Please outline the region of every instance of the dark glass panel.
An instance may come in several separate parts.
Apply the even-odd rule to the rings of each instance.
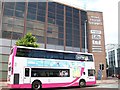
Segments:
[[[25,7],[23,6],[16,6],[16,10],[23,11],[24,12],[25,11]]]
[[[66,17],[66,22],[71,22],[72,24],[72,17]]]
[[[73,16],[77,18],[79,17],[79,10],[74,8],[73,9]]]
[[[58,8],[63,10],[64,9],[64,5],[56,3],[58,4],[56,5],[57,7]]]
[[[25,6],[25,2],[16,2],[16,6],[20,6],[18,5],[22,6],[20,5]]]
[[[72,29],[72,23],[71,22],[67,22],[66,24],[66,28],[67,27]]]
[[[67,16],[72,17],[72,12],[66,12],[66,16],[69,17]]]
[[[58,37],[63,39],[64,37],[64,33],[58,33]]]
[[[73,23],[78,24],[79,24],[79,18],[73,18]]]
[[[57,14],[64,15],[64,10],[58,9],[56,11]]]
[[[37,11],[37,15],[41,16],[45,16],[46,12],[45,10],[40,9]]]
[[[34,14],[28,13],[27,18],[27,19],[36,20],[36,14]]]
[[[2,31],[2,38],[4,38],[11,39],[12,33],[13,32],[6,31]]]
[[[16,2],[16,10],[25,11],[25,2]]]
[[[37,16],[37,20],[40,21],[45,22],[45,17]]]
[[[72,28],[66,28],[66,34],[68,34],[72,35]]]
[[[16,39],[17,40],[21,38],[22,38],[22,33],[13,32],[13,34],[12,39]]]
[[[28,13],[36,14],[36,9],[32,8],[29,7],[28,9]]]
[[[15,5],[15,2],[5,2],[4,7],[5,8],[14,9]]]
[[[55,7],[56,5],[56,3],[54,2],[48,2],[48,7]]]
[[[53,2],[48,2],[48,11],[55,13],[55,3]]]
[[[80,41],[80,37],[79,36],[75,36],[75,34],[73,38],[75,39],[73,40],[79,42]]]
[[[28,2],[28,7],[37,8],[37,2]]]
[[[70,34],[66,34],[66,39],[72,40],[72,33]]]
[[[66,39],[66,46],[72,46],[72,41],[68,39]]]
[[[56,20],[56,24],[62,26],[64,26],[64,22],[60,20]]]
[[[6,9],[4,9],[4,15],[10,16],[14,16],[14,10]]]
[[[48,11],[54,13],[55,13],[55,7],[48,7]]]
[[[38,2],[38,9],[40,9],[45,10],[46,8],[46,2]]]
[[[15,16],[18,17],[24,17],[24,12],[19,11],[15,11]]]
[[[56,17],[57,20],[64,20],[64,16],[59,14],[57,14]]]
[[[79,29],[79,25],[75,24],[74,24],[73,28],[78,30]]]
[[[44,37],[40,36],[36,36],[38,35],[34,36],[37,38],[37,42],[40,43],[44,43]]]
[[[48,17],[51,18],[55,18],[55,13],[48,12]]]
[[[76,35],[80,35],[80,31],[78,30],[73,30],[73,34]]]
[[[49,27],[48,26],[47,33],[51,33],[52,35],[52,29],[53,28]]]
[[[66,11],[68,12],[72,12],[72,8],[68,6],[66,6]]]
[[[64,40],[60,40],[59,38],[58,43],[58,45],[64,45]]]
[[[58,39],[54,38],[47,37],[47,43],[49,44],[58,45]]]
[[[48,18],[48,23],[56,24],[55,23],[55,19],[51,18]]]
[[[85,11],[81,11],[81,24],[84,25],[85,21],[86,19],[87,21],[87,15]]]
[[[64,27],[59,26],[58,28],[58,32],[64,32]]]
[[[78,41],[74,41],[74,47],[80,47],[80,42]]]

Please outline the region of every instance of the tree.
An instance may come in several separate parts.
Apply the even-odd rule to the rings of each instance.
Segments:
[[[33,36],[32,33],[27,33],[25,36],[16,42],[16,45],[19,46],[33,47],[39,47],[39,44],[36,43],[37,40],[36,37]]]

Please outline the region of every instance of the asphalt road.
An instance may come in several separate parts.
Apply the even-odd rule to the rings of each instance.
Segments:
[[[44,90],[120,90],[116,88],[81,88],[83,89],[79,88],[73,88],[67,89],[69,88],[65,89],[41,89]],[[24,89],[0,89],[3,90],[26,90]],[[28,90],[28,89],[27,88],[27,90]],[[29,90],[30,90],[30,89],[29,88]]]
[[[93,86],[88,86],[83,88],[75,87],[59,88],[53,88],[41,89],[43,90],[120,90],[120,86],[118,83],[113,83],[115,84],[97,84]],[[13,89],[4,88],[0,89],[1,90],[32,90],[30,89]],[[118,88],[119,88],[119,89],[118,89]]]
[[[120,90],[117,88],[102,88],[92,87],[94,88],[90,87],[81,88],[77,87],[70,87],[68,88],[56,88],[52,89],[54,88],[50,89],[52,88],[46,89],[41,89],[44,90]],[[3,89],[0,90],[32,90],[30,89],[12,89],[3,88]]]

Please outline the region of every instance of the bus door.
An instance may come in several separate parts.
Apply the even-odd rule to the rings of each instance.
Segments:
[[[31,72],[30,68],[26,67],[24,69],[24,81],[23,79],[24,83],[30,83],[30,72]]]

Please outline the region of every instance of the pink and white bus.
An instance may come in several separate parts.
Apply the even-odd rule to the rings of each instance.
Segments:
[[[61,87],[78,86],[82,87],[96,84],[95,71],[93,55],[89,53],[74,52],[68,51],[55,50],[49,49],[45,49],[28,47],[18,46],[14,46],[11,50],[11,51],[8,64],[8,75],[7,80],[9,88],[31,88],[35,90],[37,90],[43,88],[50,88]]]

